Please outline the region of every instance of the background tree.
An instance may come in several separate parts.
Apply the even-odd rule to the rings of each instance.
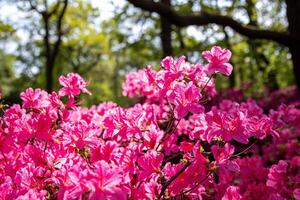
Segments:
[[[232,49],[233,55],[231,61],[235,67],[233,76],[228,79],[220,78],[216,85],[221,89],[232,87],[239,88],[247,88],[247,94],[264,93],[266,86],[273,89],[286,87],[295,83],[289,41],[293,40],[297,44],[288,29],[289,25],[286,15],[287,7],[286,1],[256,0],[163,0],[154,1],[146,0],[137,1],[131,0],[122,0],[118,1],[104,0],[96,8],[93,0],[68,0],[66,5],[65,0],[23,0],[7,1],[3,0],[0,4],[17,7],[20,14],[20,23],[10,23],[11,16],[6,16],[5,24],[9,26],[16,32],[4,38],[0,38],[0,80],[5,98],[12,102],[18,101],[18,94],[27,87],[45,87],[51,83],[51,88],[58,89],[57,79],[60,75],[70,72],[77,72],[90,82],[89,88],[94,95],[88,98],[84,103],[88,105],[107,100],[113,100],[125,106],[131,102],[121,95],[121,83],[125,74],[129,71],[151,64],[158,69],[160,59],[168,55],[178,56],[185,55],[190,62],[197,62],[202,59],[200,52],[207,49],[216,44]],[[101,5],[111,5],[112,11],[108,17]],[[48,24],[48,44],[45,39],[46,33],[46,24]],[[9,51],[11,46],[16,46],[16,51]],[[148,8],[139,9],[143,6],[150,6],[150,13]],[[61,14],[65,5],[65,9],[62,19]],[[5,18],[0,14],[0,22]],[[47,15],[48,23],[43,15]],[[61,18],[61,25],[57,25]],[[50,63],[52,67],[46,67]]]
[[[216,24],[225,27],[229,27],[240,34],[252,39],[264,39],[274,41],[289,48],[289,50],[292,56],[293,66],[294,73],[297,86],[300,87],[300,54],[299,56],[300,48],[300,40],[298,36],[300,35],[300,14],[296,11],[300,9],[300,2],[296,0],[285,0],[286,11],[286,15],[288,22],[287,30],[276,31],[271,29],[267,30],[259,27],[256,21],[255,6],[255,1],[246,0],[247,5],[246,8],[250,22],[246,25],[239,21],[234,19],[232,16],[224,14],[219,11],[206,9],[204,5],[204,1],[200,1],[200,12],[194,12],[187,14],[177,11],[161,2],[155,2],[151,0],[127,0],[133,5],[147,11],[154,12],[167,19],[173,24],[180,27],[184,27],[193,25],[200,26],[211,24]],[[219,2],[217,1],[211,1],[216,2],[216,6]],[[232,3],[236,1],[228,1]],[[279,3],[283,3],[281,0]]]
[[[28,9],[35,12],[40,16],[41,20],[41,26],[42,30],[38,32],[43,39],[43,43],[44,49],[43,53],[45,61],[44,60],[45,70],[46,88],[48,92],[51,92],[53,87],[53,73],[56,59],[59,52],[63,34],[64,34],[62,27],[63,19],[67,9],[69,1],[67,0],[58,0],[54,2],[46,0],[42,1],[36,0],[22,0],[25,4],[23,9]],[[52,19],[55,18],[55,20]]]
[[[8,45],[7,42],[17,40],[15,33],[16,30],[10,25],[0,20],[0,65],[1,63],[0,72],[0,97],[9,93],[13,90],[12,85],[12,83],[15,78],[15,72],[14,67],[13,67],[17,56],[10,52],[4,51],[6,50]]]

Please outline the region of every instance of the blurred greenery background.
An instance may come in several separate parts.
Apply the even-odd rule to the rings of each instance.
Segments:
[[[0,90],[5,101],[11,103],[19,101],[19,93],[28,87],[43,88],[49,91],[58,89],[58,77],[69,72],[78,72],[90,83],[88,89],[94,94],[84,99],[86,105],[97,104],[101,102],[111,100],[123,105],[129,104],[129,99],[122,97],[121,84],[125,74],[134,69],[141,68],[149,64],[158,67],[161,59],[168,54],[176,56],[185,55],[189,61],[196,62],[201,61],[201,52],[216,44],[230,49],[233,54],[231,62],[234,67],[234,74],[229,78],[222,78],[217,81],[217,86],[220,90],[231,87],[236,88],[247,86],[249,94],[263,92],[266,87],[274,89],[283,88],[294,84],[296,76],[291,57],[290,46],[269,38],[257,37],[250,37],[237,31],[229,25],[211,22],[201,25],[178,25],[165,15],[153,10],[149,13],[146,8],[142,9],[132,0],[0,0]],[[195,14],[211,13],[223,16],[227,16],[241,24],[243,27],[282,33],[288,32],[289,26],[287,15],[287,3],[292,0],[172,0],[147,1],[159,5],[163,4],[175,13],[181,16]]]

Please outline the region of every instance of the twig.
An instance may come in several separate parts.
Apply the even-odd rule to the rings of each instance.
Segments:
[[[214,74],[212,74],[209,78],[205,85],[204,86],[201,90],[200,92],[202,95],[202,93],[207,86],[210,81],[212,78]]]
[[[183,195],[190,192],[200,185],[201,184],[206,180],[207,180],[207,179],[212,173],[213,172],[209,172],[200,182],[196,183],[193,187],[188,190],[184,191],[179,194],[173,197],[176,198],[178,196]]]
[[[232,157],[230,158],[237,157],[242,154],[249,150],[250,149],[254,146],[254,143],[255,145],[258,140],[255,140],[252,144],[242,151],[236,154],[231,156]]]
[[[164,184],[158,197],[158,199],[162,199],[161,198],[168,187],[177,177],[185,171],[185,169],[191,165],[191,163],[189,160],[177,173],[173,176]]]
[[[178,152],[180,153],[176,153],[171,156],[166,158],[164,161],[165,162],[167,162],[178,156],[183,155],[182,152]]]

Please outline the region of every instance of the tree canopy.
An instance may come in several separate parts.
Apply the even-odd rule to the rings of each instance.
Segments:
[[[157,61],[168,55],[178,56],[186,55],[188,60],[195,62],[202,59],[200,52],[216,44],[231,49],[234,55],[231,62],[235,67],[233,75],[228,79],[223,79],[217,86],[221,88],[245,88],[249,94],[263,92],[266,88],[273,89],[281,88],[295,84],[300,86],[299,42],[299,15],[296,8],[299,8],[299,1],[295,0],[276,1],[266,0],[202,0],[196,1],[184,0],[122,0],[118,3],[114,1],[106,0],[96,6],[94,1],[86,0],[44,0],[13,0],[0,2],[5,6],[16,9],[19,14],[20,23],[12,22],[9,15],[3,15],[0,19],[0,78],[1,90],[5,98],[12,102],[18,101],[17,94],[28,86],[41,87],[50,91],[58,87],[57,79],[60,74],[65,74],[69,72],[78,72],[91,83],[91,93],[97,93],[84,102],[88,104],[106,100],[114,100],[122,104],[127,104],[129,100],[121,96],[121,82],[125,73],[150,63],[159,68]],[[105,16],[105,11],[100,5],[109,5],[112,10],[109,16]]]

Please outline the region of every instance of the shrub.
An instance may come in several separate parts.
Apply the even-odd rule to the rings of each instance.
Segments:
[[[88,84],[77,74],[71,73],[58,79],[62,87],[58,92],[48,93],[40,89],[28,89],[21,93],[22,105],[14,105],[6,109],[0,120],[0,199],[162,199],[218,199],[227,200],[250,199],[300,199],[299,179],[300,175],[299,139],[300,129],[300,110],[294,105],[280,105],[277,110],[264,110],[252,100],[239,103],[224,99],[214,106],[207,106],[207,102],[214,98],[216,91],[214,85],[216,74],[230,75],[233,67],[228,63],[231,55],[229,50],[214,46],[211,51],[203,52],[203,57],[209,62],[205,65],[199,63],[193,64],[186,61],[184,56],[177,58],[167,57],[161,61],[161,71],[154,71],[151,66],[128,74],[123,85],[123,94],[132,97],[138,97],[144,100],[128,108],[123,108],[111,102],[105,103],[89,108],[79,106],[79,94],[84,93],[90,94],[86,88]]]

